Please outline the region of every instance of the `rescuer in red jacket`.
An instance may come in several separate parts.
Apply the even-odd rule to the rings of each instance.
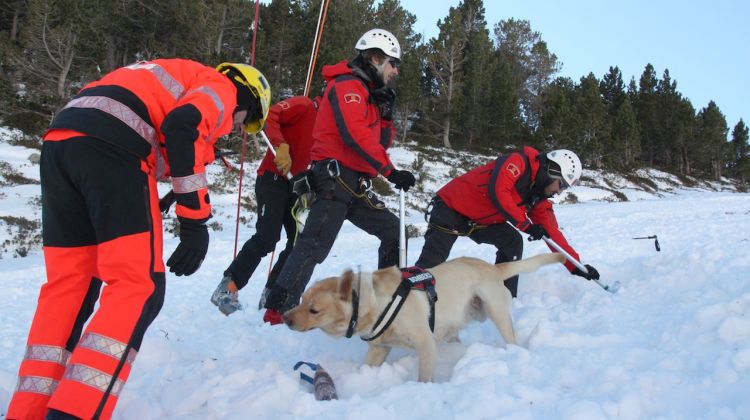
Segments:
[[[398,188],[405,190],[414,185],[416,178],[408,171],[394,169],[386,151],[391,144],[393,135],[392,113],[395,96],[391,84],[397,75],[401,54],[399,42],[389,31],[374,29],[363,34],[355,45],[358,55],[350,62],[343,61],[322,68],[327,87],[318,114],[313,134],[314,142],[311,152],[313,183],[316,196],[302,232],[268,295],[266,316],[281,321],[280,313],[296,305],[312,274],[315,266],[326,258],[344,221],[349,220],[356,226],[380,239],[378,268],[392,266],[398,264],[398,218],[384,208],[368,187],[371,178],[382,175]]]
[[[261,72],[246,64],[223,63],[215,69],[184,59],[163,59],[133,64],[116,70],[85,86],[55,117],[45,134],[40,163],[42,196],[43,240],[47,280],[41,289],[24,356],[19,369],[19,381],[6,415],[6,419],[35,419],[110,418],[140,348],[145,331],[161,309],[165,291],[165,267],[162,257],[162,227],[156,180],[171,176],[180,228],[180,243],[165,264],[177,276],[193,274],[199,267],[208,249],[209,235],[205,222],[212,216],[204,165],[214,160],[214,141],[233,130],[260,131],[269,109],[270,89]]]
[[[286,174],[298,175],[306,171],[310,161],[310,149],[313,143],[312,134],[320,98],[309,99],[305,96],[295,96],[276,103],[271,107],[264,130],[276,151],[268,150],[257,172],[255,188],[258,216],[256,224],[256,233],[247,241],[225,272],[223,278],[212,295],[211,300],[223,314],[228,315],[242,308],[238,298],[238,291],[246,285],[263,257],[272,251],[279,240],[282,226],[285,230],[287,239],[285,248],[280,254],[267,280],[264,293],[273,285],[277,276],[293,247],[296,228],[296,223],[292,215],[292,208],[297,198]]]
[[[458,236],[466,236],[478,243],[492,244],[497,247],[496,263],[512,261],[522,258],[523,242],[517,229],[528,234],[530,240],[538,240],[545,236],[552,239],[575,258],[579,259],[578,255],[568,243],[559,229],[550,198],[578,182],[582,172],[581,162],[575,153],[563,149],[541,154],[535,149],[527,146],[522,151],[500,156],[495,160],[454,179],[440,189],[432,202],[429,223],[422,252],[415,265],[422,268],[431,268],[447,260],[451,249]],[[595,268],[587,264],[588,273],[584,273],[568,261],[565,265],[571,273],[589,279],[599,279],[599,274]],[[504,281],[514,298],[517,294],[518,275]]]

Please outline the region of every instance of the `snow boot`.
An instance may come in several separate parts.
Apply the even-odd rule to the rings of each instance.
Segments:
[[[265,308],[266,304],[267,298],[270,292],[270,288],[266,287],[262,291],[258,306],[258,309],[261,310]]]
[[[230,276],[224,276],[212,295],[210,300],[223,314],[227,316],[243,308],[238,299],[238,291]]]

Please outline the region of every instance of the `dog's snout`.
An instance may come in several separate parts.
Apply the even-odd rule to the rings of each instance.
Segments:
[[[287,312],[282,315],[282,318],[285,324],[290,328],[294,327],[293,326],[293,320],[291,316],[290,317],[289,312]]]

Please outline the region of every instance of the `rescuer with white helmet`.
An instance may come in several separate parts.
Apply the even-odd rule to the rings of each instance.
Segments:
[[[494,160],[452,180],[438,191],[431,204],[430,217],[423,250],[415,265],[427,269],[446,261],[458,236],[467,236],[475,242],[494,245],[497,249],[495,263],[514,261],[522,258],[523,240],[519,230],[527,234],[530,241],[546,237],[552,239],[574,258],[579,260],[579,256],[560,231],[550,198],[577,184],[582,174],[581,161],[573,151],[563,149],[542,153],[528,146],[519,151],[500,156]],[[586,264],[587,272],[583,272],[569,261],[565,265],[571,273],[590,280],[600,278],[597,269]],[[505,284],[512,296],[516,297],[518,275],[505,280]]]
[[[399,219],[387,209],[368,188],[371,179],[382,175],[398,189],[406,191],[417,182],[411,171],[395,169],[387,153],[393,139],[394,104],[396,96],[393,88],[402,56],[401,45],[395,36],[387,30],[376,28],[362,34],[353,46],[357,54],[351,61],[343,60],[336,64],[323,66],[322,73],[327,85],[313,132],[314,143],[311,152],[313,183],[317,199],[313,203],[304,228],[266,300],[268,318],[296,306],[313,272],[314,267],[325,260],[344,221],[349,220],[355,225],[380,240],[380,246],[377,252],[379,269],[398,264]]]

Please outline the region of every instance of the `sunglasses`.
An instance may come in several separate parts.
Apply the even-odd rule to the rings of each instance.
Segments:
[[[391,65],[393,68],[397,69],[400,67],[401,63],[401,62],[399,59],[395,58],[390,58],[388,61]]]
[[[547,170],[547,174],[551,179],[560,180],[560,190],[564,190],[569,188],[572,186],[564,178],[561,171],[557,168],[550,165]]]

